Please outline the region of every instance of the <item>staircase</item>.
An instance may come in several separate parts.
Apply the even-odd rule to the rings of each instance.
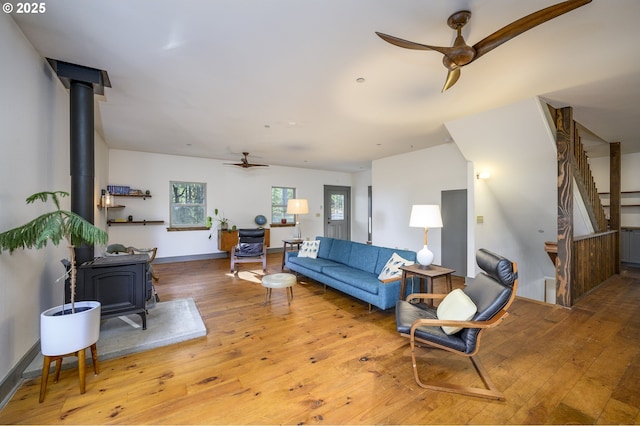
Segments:
[[[578,126],[573,120],[572,107],[557,109],[549,107],[556,124],[558,160],[558,241],[545,243],[545,249],[556,266],[556,304],[569,307],[582,296],[619,271],[619,207],[615,218],[616,210],[612,203],[612,224],[618,224],[609,228],[605,214],[579,133]],[[594,230],[592,234],[574,237],[573,232],[573,184],[575,182]],[[612,156],[617,146],[619,156],[619,144],[612,144]],[[617,188],[611,188],[611,194],[620,191],[619,184]],[[620,180],[611,179],[612,184]],[[617,167],[618,175],[621,170]]]
[[[593,227],[596,232],[603,232],[607,230],[607,222],[605,212],[589,165],[588,158],[581,140],[579,126],[574,122],[573,152],[572,161],[574,178],[581,196],[585,203],[590,221]]]

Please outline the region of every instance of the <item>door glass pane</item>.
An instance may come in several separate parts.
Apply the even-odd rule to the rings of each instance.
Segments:
[[[345,196],[341,194],[331,194],[331,208],[330,212],[331,216],[331,220],[344,220],[345,213],[344,209],[345,203]]]

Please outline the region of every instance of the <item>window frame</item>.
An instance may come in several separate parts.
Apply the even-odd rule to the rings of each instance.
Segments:
[[[295,225],[296,215],[292,214],[286,214],[287,203],[289,199],[296,199],[296,187],[280,186],[271,186],[271,216],[270,218],[272,226],[280,226]],[[274,204],[274,190],[281,190],[283,194],[284,194],[290,190],[292,191],[292,196],[289,197],[285,195],[283,195],[283,204]],[[276,209],[281,209],[284,213],[283,215],[277,217],[274,213]],[[286,218],[286,225],[281,222],[281,218]]]
[[[169,229],[206,228],[207,216],[207,182],[177,181],[170,181],[169,184]],[[203,203],[174,203],[174,184],[200,186],[199,190],[202,194],[203,198]],[[176,223],[177,218],[174,217],[175,206],[194,207],[201,206],[202,216],[202,221],[195,223]]]

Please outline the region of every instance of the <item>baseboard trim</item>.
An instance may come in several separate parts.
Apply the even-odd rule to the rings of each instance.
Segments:
[[[225,252],[218,252],[216,253],[210,253],[195,255],[180,256],[168,257],[156,257],[153,263],[158,264],[181,262],[194,261],[198,260],[219,259],[229,258],[229,253]],[[283,249],[281,246],[277,248],[268,248],[266,253],[282,253]]]
[[[22,378],[23,373],[33,360],[40,352],[40,341],[38,340],[26,354],[22,358],[9,372],[5,378],[0,383],[0,410],[2,410],[21,385],[24,379]]]

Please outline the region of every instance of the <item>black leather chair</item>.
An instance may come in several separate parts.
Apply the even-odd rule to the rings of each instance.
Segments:
[[[483,397],[492,399],[505,400],[504,396],[495,386],[477,357],[480,346],[480,338],[485,329],[497,326],[508,315],[507,311],[515,297],[517,288],[517,265],[503,257],[481,248],[476,255],[476,260],[482,272],[462,290],[475,304],[477,311],[470,320],[438,319],[437,309],[420,302],[426,299],[444,299],[447,294],[411,294],[404,300],[398,301],[396,308],[396,319],[397,329],[400,334],[410,339],[411,356],[415,380],[423,388]],[[449,383],[425,383],[420,379],[416,360],[416,348],[421,346],[440,349],[470,358],[476,370],[485,384],[485,389],[458,385]],[[452,326],[463,327],[459,332],[447,335],[441,326]]]
[[[261,262],[263,267],[263,271],[267,272],[267,257],[266,246],[264,242],[265,238],[265,229],[238,229],[238,244],[232,247],[230,272],[236,272],[238,263],[257,263]]]

